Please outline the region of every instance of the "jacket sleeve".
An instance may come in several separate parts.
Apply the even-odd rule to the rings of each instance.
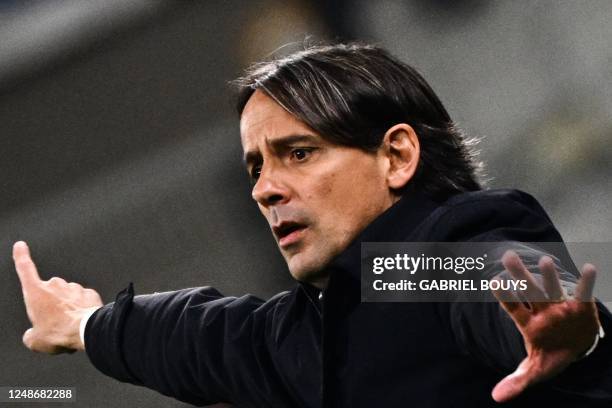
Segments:
[[[525,243],[548,242],[562,242],[561,237],[540,205],[529,195],[517,191],[502,200],[485,203],[463,203],[446,217],[441,217],[438,240],[487,242],[510,241]],[[509,316],[490,293],[491,301],[486,303],[450,303],[450,322],[452,331],[461,349],[487,366],[499,372],[500,378],[511,373],[526,355],[522,336]],[[563,394],[570,400],[612,406],[612,316],[602,303],[597,302],[600,322],[607,335],[600,341],[592,354],[572,364],[563,372],[543,385]],[[572,295],[579,274],[566,250],[560,245],[561,251],[553,255],[562,285]],[[538,259],[545,254],[537,245],[518,244],[520,256],[530,271],[539,279]],[[444,231],[454,231],[454,236],[448,237]],[[498,264],[498,272],[504,271],[502,265]]]
[[[264,401],[277,380],[267,344],[277,300],[286,294],[280,294],[266,302],[250,295],[238,298],[224,297],[215,289],[206,287],[140,296],[134,296],[132,284],[119,293],[115,302],[98,309],[87,322],[85,333],[86,352],[93,364],[105,374],[122,381],[145,386],[161,393],[192,404],[199,405],[240,400],[240,396],[249,391],[254,401]]]
[[[458,302],[450,304],[450,318],[453,335],[463,351],[499,373],[500,378],[513,372],[526,355],[522,336],[509,316],[491,294],[488,303],[476,303]],[[610,313],[603,304],[597,302],[599,317],[603,330],[607,335],[600,339],[592,354],[572,364],[559,375],[549,381],[545,385],[582,403],[590,402],[612,404],[612,346],[610,339],[612,332],[612,319]],[[537,268],[537,260],[544,254],[534,250],[530,255],[520,254],[526,265],[538,281],[541,276]],[[557,263],[557,269],[560,275],[562,285],[569,295],[573,294],[576,280],[571,274],[564,270],[562,265]]]

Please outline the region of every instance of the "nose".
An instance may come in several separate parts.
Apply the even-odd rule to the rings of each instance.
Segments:
[[[265,207],[285,202],[289,199],[289,190],[285,184],[280,179],[264,169],[263,168],[252,191],[252,198],[261,205]]]

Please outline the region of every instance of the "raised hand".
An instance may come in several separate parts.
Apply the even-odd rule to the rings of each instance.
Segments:
[[[53,354],[83,350],[84,346],[79,335],[79,325],[83,315],[103,305],[102,301],[98,293],[92,289],[87,289],[76,283],[68,283],[62,278],[54,277],[46,281],[41,280],[36,267],[31,258],[28,245],[21,241],[14,244],[13,251],[13,256],[17,273],[21,283],[27,314],[33,326],[23,334],[23,342],[30,350]]]
[[[514,372],[503,379],[493,388],[492,397],[498,402],[504,402],[517,396],[530,386],[555,376],[565,369],[568,365],[582,357],[593,344],[600,329],[597,309],[592,295],[596,273],[595,268],[589,264],[583,265],[582,276],[576,286],[574,298],[565,298],[552,258],[542,257],[539,262],[539,267],[542,273],[543,288],[539,286],[533,275],[529,272],[515,252],[509,251],[502,257],[502,263],[513,279],[527,281],[527,290],[517,294],[509,291],[497,290],[493,292],[501,305],[510,316],[523,337],[527,355]]]

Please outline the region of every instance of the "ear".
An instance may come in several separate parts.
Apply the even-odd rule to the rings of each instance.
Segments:
[[[409,182],[416,172],[420,157],[420,146],[418,137],[410,125],[403,123],[391,127],[385,134],[383,140],[384,151],[387,156],[389,163],[387,178],[387,182],[390,189],[394,190],[398,190],[402,188]]]

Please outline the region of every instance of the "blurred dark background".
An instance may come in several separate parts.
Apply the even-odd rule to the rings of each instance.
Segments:
[[[116,382],[95,371],[83,353],[53,357],[31,353],[21,345],[21,334],[29,327],[11,257],[11,244],[20,238],[29,242],[43,278],[55,275],[98,289],[107,303],[132,280],[139,294],[212,284],[230,296],[248,292],[267,297],[293,285],[266,225],[250,198],[250,187],[241,163],[238,121],[227,82],[239,75],[246,66],[291,42],[279,52],[300,48],[306,42],[359,39],[382,45],[423,73],[461,127],[470,135],[481,137],[481,158],[487,163],[490,187],[516,187],[530,192],[541,201],[567,241],[612,242],[612,187],[610,183],[612,142],[612,2],[440,0],[384,1],[240,1],[208,2],[146,0],[103,0],[89,1],[0,1],[0,269],[6,277],[1,290],[0,386],[76,386],[78,403],[63,404],[72,407],[167,407],[184,405],[145,389]]]

